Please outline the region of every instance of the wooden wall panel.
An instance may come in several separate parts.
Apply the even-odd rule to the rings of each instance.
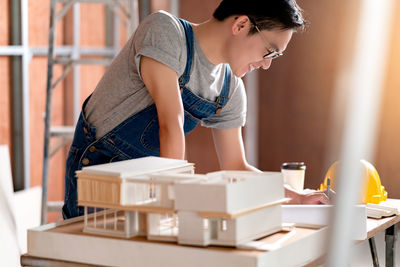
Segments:
[[[80,3],[81,11],[81,46],[103,46],[105,43],[105,37],[106,39],[105,32],[105,5],[101,4],[88,4]]]
[[[12,151],[11,127],[11,123],[10,119],[11,115],[11,107],[10,74],[10,57],[0,57],[0,145],[8,145],[10,152]]]
[[[105,27],[106,23],[105,18],[105,5],[99,4],[81,4],[81,19],[82,23],[81,34],[81,45],[84,46],[100,47],[104,47],[106,43]],[[86,65],[82,65],[81,68],[81,106],[84,100],[93,92],[97,84],[101,78],[105,71],[105,66]]]
[[[269,70],[260,72],[260,86],[259,105],[260,109],[259,122],[259,168],[263,170],[270,170],[279,171],[281,163],[291,161],[304,161],[307,166],[305,187],[316,188],[322,180],[327,169],[332,162],[327,159],[328,150],[331,146],[329,142],[340,144],[340,136],[335,140],[329,140],[332,98],[342,58],[345,54],[343,42],[348,43],[350,48],[353,42],[351,38],[346,40],[341,32],[348,31],[349,25],[354,25],[354,21],[357,17],[357,4],[344,2],[340,6],[334,1],[298,1],[306,12],[306,17],[310,24],[306,32],[302,33],[296,33],[284,54],[285,56],[274,61]],[[337,158],[338,154],[332,157]]]
[[[31,82],[30,99],[30,124],[31,160],[31,186],[41,185],[42,179],[43,153],[44,119],[43,115],[45,108],[46,75],[43,70],[47,70],[47,58],[43,57],[38,57],[33,59],[30,65],[30,78]],[[51,158],[49,173],[49,200],[61,200],[63,193],[63,180],[64,170],[62,167],[65,160],[65,155],[62,149],[55,156]],[[53,125],[63,125],[63,108],[64,110],[63,99],[64,95],[62,89],[63,85],[62,83],[53,90],[52,113],[52,118],[51,120]],[[62,72],[62,68],[58,66],[54,70],[54,74],[57,78]],[[51,144],[55,144],[53,139]]]
[[[1,46],[8,45],[9,45],[9,22],[10,16],[9,18],[10,2],[7,0],[0,0],[0,44]]]
[[[222,0],[208,0],[200,1],[190,0],[186,0],[184,1],[180,1],[180,17],[181,17],[190,21],[191,22],[196,23],[200,23],[205,21],[212,17],[212,15],[214,11],[217,7],[221,1]]]
[[[159,10],[164,10],[168,12],[170,12],[170,1],[168,0],[151,0],[151,8],[152,12],[155,12]]]
[[[32,46],[48,46],[48,39],[49,21],[50,21],[49,17],[50,5],[46,1],[40,0],[38,1],[28,1],[29,38],[29,44]],[[56,28],[56,38],[58,33],[60,36],[60,28]],[[44,71],[43,73],[45,76],[46,74]]]
[[[46,74],[47,58],[34,58],[30,64],[30,81],[31,79],[30,88],[30,138],[31,160],[31,180],[30,182],[32,186],[41,185],[42,179],[43,153],[44,131],[44,119],[45,105],[46,83]],[[49,179],[52,180],[53,176]]]
[[[29,46],[48,46],[48,41],[50,14],[50,2],[45,0],[36,0],[34,1],[28,1],[28,13],[29,35]],[[56,44],[61,45],[64,39],[63,32],[63,21],[57,24],[56,31]],[[58,12],[61,9],[62,5],[58,3],[57,8]]]
[[[399,106],[400,94],[400,49],[400,36],[399,32],[400,26],[400,2],[396,1],[395,13],[393,23],[388,56],[389,60],[385,80],[384,91],[382,100],[381,115],[376,154],[376,167],[380,175],[382,183],[388,192],[390,198],[400,198],[400,181],[399,177],[400,173],[400,110]]]
[[[10,119],[11,113],[10,76],[10,57],[0,56],[0,145],[4,144],[9,146],[10,151],[12,151],[11,128],[11,123]],[[0,45],[4,46],[9,44],[9,0],[0,0]]]

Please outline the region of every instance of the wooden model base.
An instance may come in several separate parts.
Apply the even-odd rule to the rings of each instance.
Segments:
[[[44,225],[28,231],[28,254],[32,256],[106,266],[194,266],[246,266],[250,267],[263,266],[301,266],[322,256],[325,250],[324,243],[327,233],[327,227],[321,228],[294,227],[288,230],[279,232],[250,243],[242,249],[210,246],[205,248],[179,245],[174,243],[155,241],[150,241],[143,237],[122,238],[101,236],[82,232],[83,226],[83,218],[79,217],[58,223]]]

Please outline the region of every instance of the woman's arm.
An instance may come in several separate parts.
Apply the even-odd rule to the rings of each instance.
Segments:
[[[228,170],[243,170],[256,171],[261,172],[258,169],[248,164],[246,160],[243,142],[242,133],[241,134],[242,127],[238,127],[231,129],[219,129],[213,128],[212,131],[214,144],[217,154],[220,166],[221,169]]]
[[[183,126],[184,124],[184,110],[179,89],[177,73],[173,70],[165,65],[151,58],[142,55],[140,62],[140,70],[143,81],[154,101],[157,109],[159,124],[160,152],[160,156],[163,157],[179,159],[183,159],[185,154],[185,142]]]
[[[262,172],[256,168],[248,164],[246,160],[242,136],[241,131],[241,127],[227,130],[216,129],[212,129],[214,142],[221,169],[228,170],[244,170]],[[297,192],[292,189],[287,185],[285,185],[285,197],[291,198],[289,204],[329,204],[330,201],[324,191],[317,191],[305,194]]]

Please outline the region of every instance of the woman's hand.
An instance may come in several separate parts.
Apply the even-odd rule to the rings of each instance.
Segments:
[[[290,186],[285,185],[285,197],[291,198],[291,200],[286,204],[302,204],[306,205],[325,204],[332,204],[332,202],[335,196],[335,192],[331,189],[329,194],[331,196],[328,198],[327,194],[327,190],[322,191],[310,190],[305,191],[307,192],[302,192],[300,193],[295,191],[289,187]]]

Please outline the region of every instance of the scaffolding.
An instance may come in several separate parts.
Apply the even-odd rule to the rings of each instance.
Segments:
[[[138,0],[51,0],[50,5],[50,16],[48,58],[48,65],[46,91],[45,125],[44,138],[44,150],[43,163],[42,184],[43,188],[42,195],[41,224],[46,224],[48,211],[60,211],[63,204],[61,201],[55,202],[48,202],[49,162],[51,157],[60,149],[70,142],[73,136],[74,130],[74,125],[55,126],[51,126],[52,104],[52,92],[64,79],[71,71],[73,74],[73,118],[74,124],[77,122],[80,112],[80,65],[109,65],[120,49],[120,29],[121,21],[126,27],[126,36],[130,36],[139,24],[139,5]],[[95,47],[88,47],[83,49],[80,44],[80,3],[89,3],[106,5],[112,12],[114,18],[112,30],[113,36],[113,46],[101,48]],[[73,42],[72,46],[63,46],[55,47],[55,33],[56,25],[65,18],[66,13],[72,9],[73,15],[73,25],[72,23]],[[55,65],[59,65],[63,66],[63,73],[58,77],[53,77],[53,69]],[[62,4],[61,10],[57,11],[57,3]],[[50,146],[51,139],[57,140],[54,145]],[[95,56],[89,58],[86,56]],[[106,30],[110,30],[108,26]]]
[[[107,65],[119,51],[120,29],[116,26],[122,23],[128,25],[128,34],[133,32],[139,21],[148,15],[151,9],[151,0],[50,0],[49,3],[52,7],[52,16],[49,34],[49,46],[43,46],[33,47],[29,45],[28,0],[11,1],[12,16],[13,20],[12,25],[19,39],[11,45],[0,46],[0,56],[21,57],[19,68],[13,71],[14,80],[20,82],[21,88],[18,92],[13,98],[14,137],[13,155],[14,169],[17,190],[30,187],[30,167],[31,163],[29,102],[30,96],[29,65],[33,57],[42,57],[47,56],[52,62],[47,65],[51,72],[47,79],[47,92],[50,92],[50,97],[46,97],[45,130],[45,143],[43,163],[44,163],[42,176],[43,184],[42,207],[42,225],[46,222],[47,211],[60,211],[62,202],[47,202],[48,175],[49,159],[72,138],[74,126],[51,126],[50,122],[51,92],[55,85],[59,83],[72,71],[73,75],[73,112],[74,122],[76,122],[80,111],[80,64],[98,64]],[[107,5],[112,18],[106,26],[106,32],[111,33],[112,45],[104,47],[81,47],[79,38],[80,20],[80,3],[95,3]],[[73,13],[73,45],[54,46],[55,26],[66,14],[71,8]],[[64,66],[64,73],[53,82],[52,69],[55,64]],[[177,16],[179,12],[179,0],[169,0],[169,8],[171,13]],[[59,139],[58,143],[50,149],[49,144],[52,138]],[[102,56],[103,58],[96,62],[86,57]],[[56,13],[56,3],[62,4],[61,10]]]

